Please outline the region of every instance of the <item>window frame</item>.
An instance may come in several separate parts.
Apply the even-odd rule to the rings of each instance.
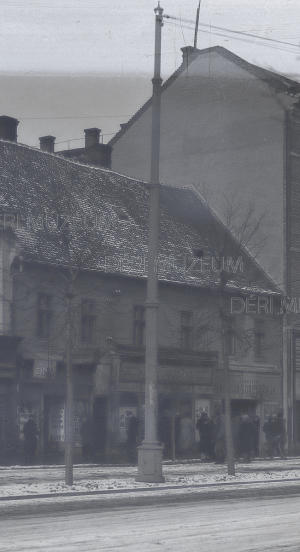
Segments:
[[[180,313],[181,330],[180,328],[181,336],[181,349],[186,350],[193,350],[193,332],[194,328],[193,323],[193,311],[181,310]]]
[[[133,333],[134,333],[133,337],[134,345],[137,346],[145,346],[146,342],[146,307],[143,305],[134,305],[134,311],[133,315],[134,323]],[[138,312],[140,316],[137,316]]]
[[[256,359],[265,359],[266,357],[266,337],[265,320],[261,320],[255,319],[254,322],[254,354]]]
[[[97,322],[97,302],[95,299],[91,299],[81,298],[81,310],[80,327],[80,331],[81,343],[84,345],[88,345],[96,342]],[[84,306],[88,305],[93,305],[93,309],[85,311]],[[85,320],[85,323],[82,322]]]
[[[51,335],[51,327],[53,311],[52,306],[53,308],[53,296],[46,292],[40,291],[37,295],[37,337],[40,339],[49,339]],[[42,305],[42,299],[46,299],[46,305]]]
[[[236,318],[232,316],[228,316],[227,319],[227,337],[226,342],[227,352],[228,356],[236,356]]]

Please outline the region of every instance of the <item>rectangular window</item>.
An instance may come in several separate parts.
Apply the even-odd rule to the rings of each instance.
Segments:
[[[138,346],[144,346],[145,344],[146,319],[146,307],[140,306],[135,306],[134,309],[134,344]]]
[[[51,311],[52,303],[52,296],[46,293],[38,293],[38,301],[37,324],[37,334],[39,338],[49,338],[50,334],[50,329],[52,314],[52,309]]]
[[[234,356],[236,353],[236,322],[235,318],[231,317],[228,317],[227,322],[227,347],[228,355]]]
[[[265,358],[265,322],[260,320],[255,320],[254,336],[255,346],[255,357]]]
[[[96,313],[96,301],[92,300],[82,299],[81,306],[81,339],[82,343],[91,343],[95,341],[96,333],[96,322],[97,318]]]
[[[192,325],[192,313],[187,311],[182,311],[181,314],[181,347],[184,349],[191,349],[192,347],[193,326]]]

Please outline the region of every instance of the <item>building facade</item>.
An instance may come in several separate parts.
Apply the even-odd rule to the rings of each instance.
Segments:
[[[66,394],[67,322],[71,324],[71,354],[73,362],[75,454],[82,459],[83,426],[91,418],[94,432],[93,454],[96,459],[122,457],[126,444],[129,422],[133,415],[138,419],[139,442],[143,437],[145,341],[145,311],[147,264],[148,191],[146,183],[103,169],[89,167],[12,142],[0,141],[1,172],[1,322],[0,387],[2,462],[24,461],[24,426],[31,417],[36,421],[38,448],[35,455],[43,461],[63,460],[65,433],[65,400]],[[226,343],[230,364],[232,408],[235,414],[255,414],[262,418],[282,408],[282,334],[281,291],[210,210],[195,189],[187,187],[161,186],[159,256],[158,403],[157,407],[158,425],[163,417],[190,418],[193,429],[192,448],[197,446],[196,420],[204,410],[210,416],[222,412],[224,399],[220,307],[226,315]],[[221,292],[221,273],[227,280]]]
[[[300,448],[299,433],[299,395],[295,365],[299,363],[295,356],[295,339],[299,332],[299,303],[298,274],[300,269],[298,240],[300,225],[298,212],[299,166],[299,105],[300,83],[249,63],[220,46],[201,50],[186,47],[182,49],[183,57],[182,66],[162,85],[161,112],[161,182],[178,184],[183,181],[198,188],[203,194],[208,193],[211,199],[211,204],[221,218],[226,216],[226,205],[228,201],[238,206],[254,202],[257,218],[263,216],[259,234],[264,245],[258,257],[259,262],[285,292],[288,298],[285,309],[284,352],[284,409],[288,424],[289,449],[294,450]],[[146,178],[149,173],[149,163],[147,153],[150,143],[151,97],[108,143],[113,147],[112,169],[139,178]]]

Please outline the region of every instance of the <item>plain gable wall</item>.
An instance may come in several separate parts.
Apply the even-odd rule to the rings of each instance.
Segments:
[[[244,203],[246,208],[248,202],[255,200],[258,215],[267,210],[261,234],[267,239],[263,255],[259,259],[260,263],[279,283],[283,282],[284,231],[283,200],[285,176],[285,109],[295,101],[284,93],[276,94],[272,87],[214,51],[197,56],[162,94],[161,127],[161,151],[160,182],[178,185],[194,185],[199,188],[206,187],[212,194],[212,205],[221,217],[224,206],[224,195],[229,198],[233,196]],[[114,171],[148,180],[150,171],[151,105],[114,145],[112,163]]]

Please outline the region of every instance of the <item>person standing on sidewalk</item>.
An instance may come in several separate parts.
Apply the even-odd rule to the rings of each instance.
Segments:
[[[130,457],[130,459],[133,463],[136,459],[136,450],[138,434],[139,426],[139,422],[138,418],[134,415],[132,415],[129,420],[129,422],[127,432],[126,450]]]
[[[242,417],[242,422],[240,428],[239,437],[240,451],[243,457],[243,461],[247,463],[251,462],[252,443],[253,431],[252,424],[248,415],[244,414]]]
[[[285,421],[283,415],[283,410],[281,409],[278,413],[278,414],[274,422],[274,432],[276,436],[277,438],[278,436],[278,453],[280,454],[281,458],[284,458],[284,450],[286,438],[286,434]]]
[[[93,421],[91,417],[87,417],[81,426],[80,430],[80,434],[82,438],[82,452],[83,460],[89,462],[93,460],[95,444],[95,436],[94,425]]]
[[[186,414],[181,420],[180,424],[180,428],[179,443],[181,452],[185,453],[190,451],[193,445],[193,425],[192,420],[188,414]]]
[[[23,432],[25,439],[24,448],[25,456],[25,460],[26,464],[30,464],[30,465],[34,464],[35,460],[35,456],[38,442],[37,437],[39,433],[35,420],[33,418],[29,418],[25,424],[23,428]]]

